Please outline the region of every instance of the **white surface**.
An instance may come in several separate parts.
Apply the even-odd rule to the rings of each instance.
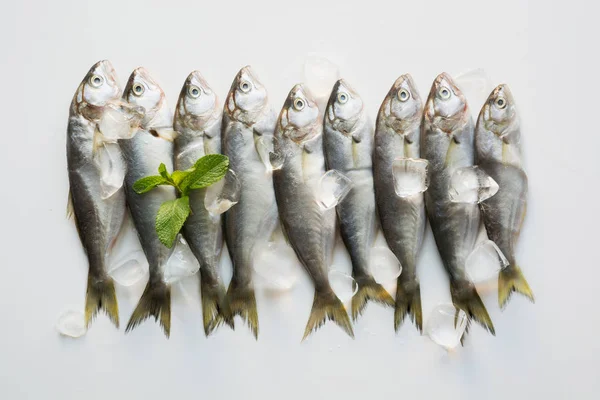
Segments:
[[[245,1],[240,4],[213,1],[60,1],[4,2],[0,24],[3,132],[0,153],[3,171],[0,301],[0,399],[132,399],[136,398],[269,399],[327,399],[406,398],[449,399],[595,398],[600,390],[597,289],[600,281],[597,252],[599,151],[597,67],[597,7],[578,1],[422,2],[308,2]],[[397,336],[393,330],[393,310],[370,304],[355,327],[356,340],[351,340],[332,322],[300,344],[312,301],[312,287],[304,274],[289,295],[258,294],[260,333],[258,343],[240,322],[235,332],[222,328],[207,340],[202,330],[200,304],[193,284],[191,300],[174,293],[172,336],[168,342],[152,320],[127,335],[113,328],[101,315],[83,339],[60,338],[54,327],[60,313],[69,305],[82,309],[87,266],[73,224],[65,219],[67,189],[65,134],[70,98],[89,67],[99,59],[111,59],[123,83],[132,69],[142,64],[156,76],[173,103],[188,72],[199,68],[223,98],[238,68],[251,63],[279,108],[289,90],[302,76],[303,59],[314,51],[341,65],[341,74],[360,92],[373,117],[390,86],[399,75],[410,71],[424,97],[434,77],[443,70],[455,74],[481,66],[496,83],[508,82],[522,113],[527,172],[530,179],[529,210],[517,256],[538,301],[535,305],[515,295],[504,313],[498,309],[494,292],[483,298],[498,331],[495,338],[476,325],[465,346],[450,356],[407,323]],[[436,304],[449,300],[447,282],[429,230],[419,264],[425,319]],[[121,288],[118,295],[123,325],[144,288],[136,287],[131,293]]]

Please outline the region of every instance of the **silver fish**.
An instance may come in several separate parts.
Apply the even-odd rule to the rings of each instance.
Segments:
[[[345,174],[352,180],[353,186],[347,195],[336,207],[337,214],[339,218],[341,235],[352,261],[352,274],[358,285],[358,290],[352,300],[352,316],[355,321],[364,309],[368,300],[373,300],[385,305],[394,306],[394,300],[381,285],[376,283],[370,272],[369,263],[370,253],[374,242],[377,222],[372,166],[373,136],[373,129],[366,115],[362,99],[344,80],[338,80],[334,86],[325,112],[323,139],[325,157],[328,169],[335,169]]]
[[[309,98],[301,85],[297,85],[290,91],[279,116],[275,132],[275,153],[285,160],[281,169],[274,171],[273,178],[282,229],[300,261],[308,272],[315,285],[315,291],[312,309],[305,331],[303,340],[312,332],[324,324],[327,319],[332,320],[353,338],[353,332],[350,320],[342,302],[336,296],[329,283],[327,271],[335,237],[336,219],[334,209],[324,210],[317,202],[316,196],[319,179],[325,172],[325,164],[322,143],[322,125],[319,110],[313,99]]]
[[[123,94],[123,99],[131,104],[144,107],[145,115],[141,128],[133,138],[128,140],[119,140],[127,165],[127,173],[125,179],[125,188],[127,203],[143,249],[149,264],[149,279],[145,289],[126,327],[126,332],[133,329],[151,315],[159,322],[166,336],[170,336],[171,296],[171,289],[164,279],[164,268],[172,250],[162,244],[158,237],[155,226],[156,217],[161,204],[177,198],[175,190],[172,186],[160,186],[145,194],[138,194],[131,188],[138,179],[151,175],[156,175],[160,164],[164,163],[169,171],[173,171],[173,143],[163,137],[163,132],[172,131],[172,119],[163,91],[146,70],[140,67],[131,74]]]
[[[534,302],[533,294],[529,286],[515,260],[515,245],[518,239],[526,211],[526,200],[528,184],[527,177],[523,169],[520,139],[521,134],[519,121],[513,97],[507,85],[500,85],[494,89],[481,109],[477,123],[475,137],[477,162],[480,168],[495,180],[499,185],[499,190],[494,196],[480,203],[481,213],[489,238],[496,243],[509,262],[508,266],[500,272],[498,280],[498,299],[500,307],[505,307],[512,293],[519,292]]]
[[[442,73],[434,81],[424,109],[421,142],[422,156],[429,161],[429,172],[430,184],[425,194],[426,210],[439,252],[449,277],[452,300],[454,305],[495,335],[494,326],[482,301],[465,271],[465,263],[474,246],[480,224],[480,212],[477,204],[451,202],[449,193],[451,176],[456,169],[474,165],[474,126],[465,97],[447,73]]]
[[[261,140],[268,144],[272,139],[276,116],[269,104],[266,89],[255,76],[250,67],[246,66],[239,71],[232,84],[224,106],[222,131],[223,153],[229,157],[230,169],[234,171],[241,183],[240,201],[225,213],[225,236],[233,267],[233,274],[227,294],[233,317],[238,314],[247,322],[255,337],[258,337],[258,317],[252,279],[252,263],[253,253],[260,241],[268,239],[272,233],[277,223],[277,211],[271,173],[265,167],[257,148]]]
[[[105,60],[97,63],[90,69],[76,91],[71,104],[67,134],[67,155],[70,190],[69,198],[71,211],[74,215],[80,239],[88,257],[89,267],[85,308],[85,322],[88,327],[100,309],[104,310],[113,323],[118,327],[119,323],[118,307],[113,279],[108,276],[106,269],[107,254],[117,238],[125,213],[125,197],[123,191],[119,190],[106,200],[101,198],[101,170],[94,160],[98,130],[98,124],[107,103],[118,100],[121,90],[117,81],[115,72],[110,62]]]
[[[395,194],[393,178],[393,162],[398,158],[420,158],[420,135],[422,115],[422,102],[411,76],[407,74],[398,78],[389,91],[380,108],[377,119],[374,143],[373,166],[376,199],[382,230],[389,247],[399,260],[403,268],[402,273],[398,278],[394,324],[397,331],[406,316],[410,315],[419,331],[422,331],[422,315],[419,280],[416,273],[417,257],[422,243],[426,222],[423,193],[417,193],[404,198]]]
[[[181,90],[174,118],[174,128],[178,133],[175,142],[175,169],[184,170],[191,168],[199,158],[209,154],[217,154],[221,152],[221,133],[222,109],[215,93],[198,71],[193,71],[187,78]],[[200,279],[204,329],[207,336],[223,322],[232,323],[224,285],[220,276],[219,265],[222,247],[222,238],[221,217],[214,218],[205,207],[204,202],[206,188],[190,191],[189,200],[192,211],[183,228],[183,234],[200,264]]]

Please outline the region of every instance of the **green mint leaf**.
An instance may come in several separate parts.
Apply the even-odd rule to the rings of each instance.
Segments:
[[[193,169],[192,170],[188,170],[184,171],[176,170],[171,174],[171,178],[172,178],[174,184],[179,187],[181,183],[181,182]]]
[[[156,217],[156,221],[155,225],[159,240],[168,248],[172,248],[176,237],[190,213],[189,197],[185,196],[180,198],[163,203],[160,207]]]
[[[181,182],[180,187],[183,193],[187,193],[189,190],[203,188],[211,185],[217,182],[224,177],[228,170],[229,164],[229,160],[226,156],[219,154],[211,154],[201,158],[195,163],[194,168]]]
[[[170,180],[170,176],[168,172],[164,163],[161,163],[158,168],[158,171],[163,178],[167,180]]]
[[[160,185],[168,185],[169,183],[164,177],[160,176],[147,176],[136,181],[133,185],[133,189],[136,193],[141,194],[145,193],[155,188]]]

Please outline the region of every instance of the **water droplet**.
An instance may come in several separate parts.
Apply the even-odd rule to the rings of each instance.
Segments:
[[[278,241],[279,242],[270,242],[256,251],[257,255],[253,261],[253,267],[257,274],[266,282],[266,286],[271,289],[282,290],[288,290],[293,287],[297,279],[297,273],[296,256],[292,248],[286,244]]]
[[[427,171],[428,167],[428,161],[423,159],[399,158],[394,161],[392,166],[393,172],[394,190],[399,197],[408,197],[426,191],[429,185],[429,179]]]
[[[123,185],[126,168],[125,163],[119,145],[116,143],[111,143],[103,142],[96,150],[94,154],[94,160],[100,171],[100,176],[101,198],[106,199],[115,194]]]
[[[477,204],[491,197],[498,192],[499,186],[494,179],[493,179],[477,166],[458,168],[451,176],[449,194],[451,201],[455,202]]]
[[[335,269],[331,269],[328,274],[329,282],[334,292],[339,299],[344,303],[348,301],[357,293],[358,289],[358,285],[353,277],[341,271]]]
[[[338,67],[334,63],[323,57],[312,55],[306,58],[304,65],[304,81],[307,88],[315,98],[321,98],[328,97],[334,84],[340,77],[340,72]]]
[[[350,191],[353,185],[352,180],[342,173],[336,170],[329,170],[320,179],[317,187],[316,200],[321,207],[326,210],[335,207]]]
[[[453,304],[439,304],[432,312],[426,324],[426,333],[434,342],[448,350],[457,347],[465,331],[468,321],[467,316],[464,311],[457,309]]]
[[[166,283],[172,284],[197,273],[200,267],[198,261],[197,261],[187,243],[181,234],[179,234],[176,240],[175,245],[164,267],[163,278]]]
[[[372,248],[370,256],[370,270],[376,282],[382,284],[388,283],[396,280],[400,275],[402,271],[401,263],[391,251],[390,249],[384,246],[377,246]]]
[[[241,183],[233,170],[229,169],[225,177],[216,183],[208,187],[206,191],[204,203],[206,208],[210,214],[216,217],[225,212],[239,201],[241,187]]]
[[[85,324],[85,317],[83,312],[79,311],[71,310],[67,310],[60,315],[57,322],[56,327],[57,331],[62,335],[74,338],[80,337],[86,334],[87,330]]]
[[[485,240],[476,246],[467,259],[466,264],[466,271],[470,278],[475,284],[498,278],[498,273],[509,265],[508,261],[496,244],[490,240]]]
[[[108,271],[109,276],[120,285],[125,286],[132,286],[144,278],[148,269],[148,264],[144,253],[140,250],[136,250],[128,253],[123,257],[112,263]]]

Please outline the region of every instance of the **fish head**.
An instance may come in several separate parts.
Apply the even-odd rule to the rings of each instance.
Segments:
[[[401,76],[397,79],[388,93],[382,105],[379,116],[384,118],[386,124],[392,128],[396,133],[403,133],[415,124],[419,124],[422,116],[422,102],[413,79],[408,73]]]
[[[513,127],[518,122],[515,104],[512,94],[507,85],[501,84],[494,89],[486,101],[481,111],[480,116],[485,127],[496,135],[500,137],[504,136],[509,127]]]
[[[228,93],[226,111],[231,118],[246,123],[253,123],[262,112],[267,104],[267,92],[265,88],[257,78],[250,66],[245,66],[237,74]]]
[[[148,125],[160,111],[164,108],[165,100],[165,95],[163,91],[146,69],[142,67],[138,67],[131,73],[123,94],[123,99],[133,105],[140,106],[145,110],[144,125]]]
[[[290,91],[280,114],[278,125],[283,134],[296,142],[301,142],[309,139],[319,132],[320,123],[318,106],[312,97],[308,95],[306,90],[302,84],[297,84]]]
[[[193,71],[187,78],[182,88],[177,105],[177,110],[175,118],[191,128],[199,130],[204,128],[208,122],[219,117],[218,100],[217,95],[202,76],[199,71]]]
[[[462,92],[447,73],[441,73],[435,80],[431,88],[430,93],[425,108],[425,117],[427,121],[440,130],[450,134],[454,131],[468,122],[470,116],[466,99]]]
[[[340,79],[335,84],[332,90],[327,106],[326,112],[327,118],[326,122],[331,124],[334,129],[344,133],[350,133],[363,113],[364,107],[363,101],[356,91],[344,80]]]
[[[110,102],[118,99],[121,91],[114,68],[108,60],[102,60],[92,66],[79,86],[74,100],[78,105],[85,104],[97,107],[101,107]]]

